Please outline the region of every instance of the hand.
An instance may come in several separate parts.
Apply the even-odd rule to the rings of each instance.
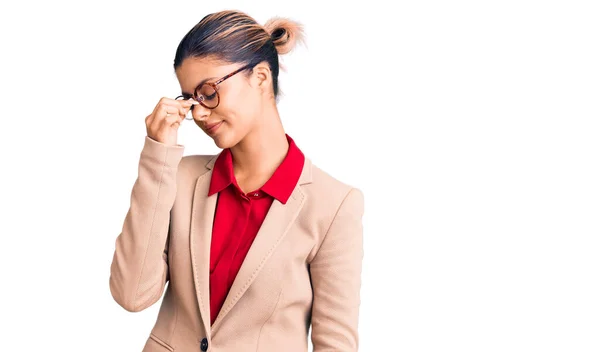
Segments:
[[[185,117],[192,105],[199,104],[197,101],[191,98],[187,100],[177,100],[164,97],[163,96],[155,107],[153,112],[146,117],[145,121],[148,136],[156,141],[167,145],[172,146],[177,144],[177,132],[181,122]]]

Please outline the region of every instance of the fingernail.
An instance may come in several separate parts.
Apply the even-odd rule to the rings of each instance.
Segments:
[[[189,97],[188,102],[190,102],[194,105],[200,104],[195,100],[196,99],[190,98]]]

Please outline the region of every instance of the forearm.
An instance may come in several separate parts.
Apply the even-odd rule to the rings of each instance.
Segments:
[[[167,242],[170,219],[170,212],[176,196],[176,182],[177,168],[183,153],[183,146],[166,146],[147,137],[140,156],[138,176],[132,189],[130,207],[126,216],[121,232],[117,238],[110,274],[110,290],[116,302],[129,311],[141,311],[156,302],[162,294],[167,278],[168,269],[167,256]]]

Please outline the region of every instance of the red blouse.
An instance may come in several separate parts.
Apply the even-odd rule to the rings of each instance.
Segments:
[[[286,134],[289,146],[286,156],[269,180],[260,189],[244,194],[238,185],[234,175],[232,154],[229,149],[224,149],[215,162],[208,196],[218,193],[218,197],[212,234],[210,258],[210,301],[211,325],[214,323],[237,274],[274,199],[285,204],[291,195],[299,179],[304,163],[304,155],[290,136]]]

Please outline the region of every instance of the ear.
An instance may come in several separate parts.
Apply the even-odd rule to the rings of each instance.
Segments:
[[[254,67],[253,72],[253,83],[264,93],[269,92],[271,88],[272,84],[271,71],[267,62],[261,62]]]

